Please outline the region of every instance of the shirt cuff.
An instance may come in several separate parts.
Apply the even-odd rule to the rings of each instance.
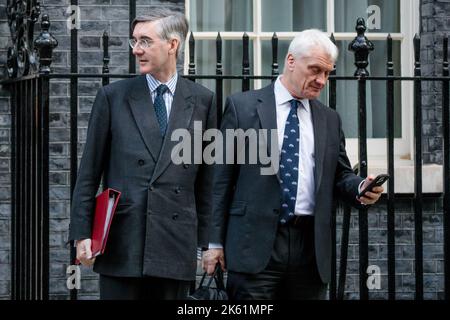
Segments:
[[[365,178],[363,181],[362,180],[358,187],[358,194],[361,192],[362,188],[363,185],[366,180]],[[367,205],[361,202],[360,204],[364,207],[367,206]]]
[[[217,243],[209,243],[208,248],[209,249],[223,249],[223,246],[221,244]]]
[[[362,186],[366,180],[364,178],[363,182],[362,180],[358,187],[358,195],[362,190]]]

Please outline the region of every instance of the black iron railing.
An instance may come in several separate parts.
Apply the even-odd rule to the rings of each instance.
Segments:
[[[14,45],[8,52],[8,68],[10,79],[0,82],[11,91],[12,133],[12,255],[12,299],[47,299],[49,291],[49,124],[49,84],[52,79],[70,79],[70,108],[71,192],[74,186],[77,174],[77,152],[78,82],[80,78],[101,79],[104,86],[113,78],[135,77],[135,63],[130,50],[129,74],[109,74],[108,34],[103,33],[103,47],[104,53],[102,74],[78,74],[77,29],[71,31],[71,74],[53,74],[50,69],[52,51],[58,42],[48,33],[49,23],[48,16],[43,16],[41,22],[42,33],[35,41],[23,41],[25,24],[29,31],[39,15],[39,7],[34,0],[23,9],[14,1],[8,1],[8,14]],[[394,76],[394,63],[392,57],[392,37],[387,38],[386,77],[372,77],[367,71],[368,57],[373,46],[365,36],[364,20],[357,19],[357,35],[349,47],[355,54],[356,73],[352,76],[337,76],[334,70],[329,79],[329,106],[336,110],[337,81],[345,80],[356,81],[358,85],[359,158],[357,171],[362,176],[366,176],[368,167],[366,125],[366,87],[368,81],[382,81],[386,82],[387,158],[387,170],[391,177],[387,187],[388,295],[389,299],[395,299],[396,289],[395,253],[394,126],[394,83],[398,81],[414,81],[414,89],[415,188],[414,195],[415,241],[415,281],[416,299],[423,299],[422,178],[422,147],[421,130],[422,124],[421,87],[422,81],[434,81],[442,83],[443,155],[443,206],[445,299],[450,299],[450,247],[449,243],[450,221],[450,141],[448,39],[443,38],[443,77],[425,77],[420,74],[420,39],[418,35],[414,38],[415,60],[413,77]],[[204,79],[215,79],[218,118],[221,119],[223,99],[223,80],[228,79],[242,82],[242,90],[249,90],[251,79],[275,79],[279,73],[277,35],[273,34],[271,76],[251,75],[249,53],[249,37],[243,33],[242,75],[224,75],[222,61],[222,39],[219,32],[216,39],[216,71],[214,75],[196,75],[195,54],[195,39],[191,32],[189,39],[189,62],[188,73],[185,77],[193,80]],[[350,223],[350,208],[344,207],[343,216],[339,273],[339,280],[336,276],[337,267],[336,250],[333,251],[333,271],[330,293],[331,299],[343,299],[347,264],[347,253]],[[368,299],[367,277],[369,229],[366,210],[359,210],[359,286],[361,299]],[[336,211],[333,220],[333,239],[336,239]],[[130,4],[130,20],[135,16],[136,8]],[[75,249],[71,246],[71,264],[75,257]],[[76,299],[77,291],[73,289],[70,294],[72,299]],[[77,5],[77,1],[72,0],[71,4]],[[23,18],[28,14],[32,19]]]

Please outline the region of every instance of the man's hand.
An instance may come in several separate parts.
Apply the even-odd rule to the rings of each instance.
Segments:
[[[81,265],[88,266],[88,267],[93,265],[95,261],[95,256],[94,258],[92,257],[91,246],[91,239],[85,239],[83,240],[77,241],[77,245],[76,247],[77,255],[76,253],[77,259],[83,264]]]
[[[224,252],[222,248],[218,249],[210,249],[206,251],[203,252],[202,262],[203,266],[203,270],[207,272],[208,275],[212,275],[214,272],[217,263],[220,263],[222,270],[225,271],[225,265]]]
[[[381,186],[377,186],[379,187],[375,187],[370,191],[366,192],[363,197],[358,198],[357,196],[357,200],[363,204],[368,205],[375,204],[373,203],[377,202],[381,195],[384,190],[385,189]],[[364,190],[370,183],[375,177],[374,175],[369,175],[365,180],[365,181],[361,187],[361,190]]]

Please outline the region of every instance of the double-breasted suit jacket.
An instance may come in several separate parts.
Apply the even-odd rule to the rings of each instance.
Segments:
[[[210,218],[212,187],[212,167],[205,164],[184,163],[176,166],[171,160],[172,149],[179,142],[170,140],[172,131],[183,127],[193,133],[194,121],[201,121],[202,130],[216,127],[216,112],[213,92],[191,81],[178,77],[166,134],[162,138],[145,76],[138,77],[116,82],[101,88],[96,97],[91,113],[85,146],[73,195],[69,239],[74,240],[90,238],[95,204],[95,196],[102,177],[104,186],[118,190],[122,193],[110,230],[105,253],[97,257],[93,270],[104,275],[131,277],[151,276],[183,280],[195,280],[196,264],[196,248],[208,245],[208,222]]]

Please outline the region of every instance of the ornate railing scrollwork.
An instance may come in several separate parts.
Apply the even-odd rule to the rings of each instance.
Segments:
[[[43,62],[38,58],[43,56],[36,49],[34,38],[34,26],[38,21],[41,14],[40,3],[35,0],[7,0],[7,12],[8,24],[10,29],[12,44],[8,49],[7,54],[7,73],[10,78],[15,78],[24,76],[30,74],[37,73],[39,64]],[[56,40],[48,33],[49,22],[48,18],[42,20],[43,31],[37,40],[41,38],[43,33],[48,41],[44,42],[44,47],[39,48],[40,51],[49,49],[45,47],[46,42],[50,46],[50,53],[45,52],[46,58],[45,65],[49,72],[49,60],[51,64],[51,52],[57,44]],[[47,28],[45,31],[44,24]]]

